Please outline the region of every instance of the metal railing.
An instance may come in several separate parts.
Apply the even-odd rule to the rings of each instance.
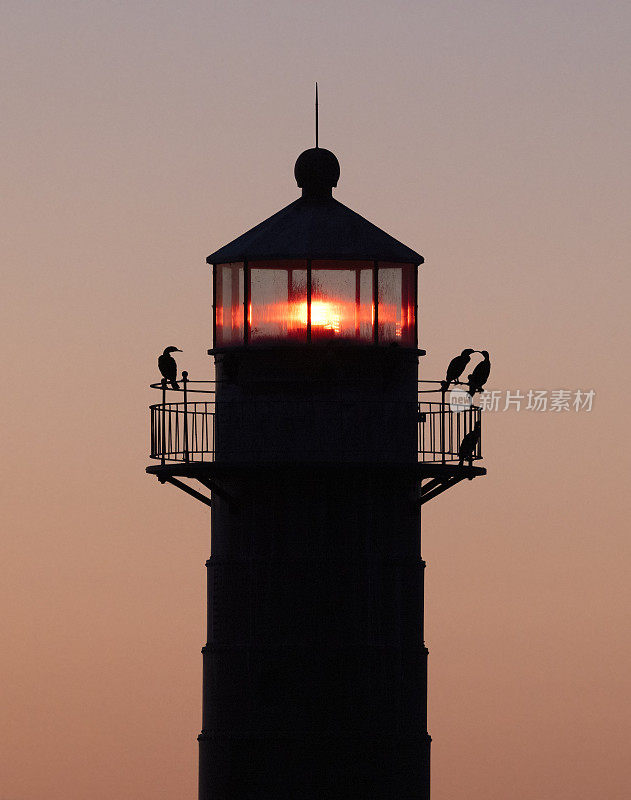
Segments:
[[[151,458],[164,463],[182,463],[213,462],[215,458],[215,383],[210,381],[190,381],[185,371],[176,390],[163,381],[150,386],[162,392],[161,402],[150,405],[150,424]],[[481,443],[481,409],[472,404],[468,408],[450,404],[443,383],[439,381],[419,381],[417,416],[417,450],[419,463],[442,463],[465,462],[469,464],[482,458]],[[476,430],[478,431],[470,456],[461,460],[460,449],[464,438]],[[174,392],[182,397],[182,402],[167,402],[167,392]],[[190,399],[191,395],[203,395],[203,399]]]
[[[449,404],[444,404],[440,402],[419,402],[418,451],[420,462],[447,463],[460,460],[459,454],[460,446],[464,437],[474,430],[476,423],[481,423],[481,409],[475,406],[465,409],[455,411],[450,408]],[[481,441],[478,437],[472,459],[467,460],[478,460],[482,458],[481,449]]]
[[[214,382],[206,381],[189,381],[188,372],[184,371],[177,389],[168,385],[167,381],[163,379],[160,383],[151,384],[151,388],[158,389],[162,392],[162,402],[150,405],[150,426],[151,458],[160,460],[163,465],[167,462],[202,462],[214,460],[215,426],[215,399]],[[183,394],[183,402],[167,402],[167,395],[169,391]],[[191,395],[205,395],[203,400],[188,400]]]

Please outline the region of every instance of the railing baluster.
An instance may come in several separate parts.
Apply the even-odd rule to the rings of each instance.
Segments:
[[[203,407],[203,411],[201,415],[201,421],[200,444],[200,449],[202,453],[202,461],[206,448],[206,443],[208,422],[207,417],[207,404],[208,403],[204,402]]]
[[[442,460],[443,465],[446,461],[445,448],[445,411],[446,389],[443,385],[441,388],[440,431],[440,445]]]
[[[456,453],[458,452],[460,443],[462,439],[461,424],[461,415],[459,414],[457,415],[456,436]]]
[[[161,463],[164,467],[165,462],[166,442],[165,436],[165,432],[166,392],[166,380],[164,377],[162,380],[162,438],[161,459]]]
[[[448,415],[448,427],[449,431],[448,446],[447,450],[448,450],[449,455],[453,455],[453,419],[454,413],[450,408],[449,412],[445,411]]]
[[[188,431],[188,409],[187,394],[188,372],[183,370],[182,374],[183,392],[184,404],[183,433],[184,441],[183,448],[184,462],[189,462]]]

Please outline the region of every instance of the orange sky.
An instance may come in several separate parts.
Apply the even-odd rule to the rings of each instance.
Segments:
[[[147,476],[149,382],[156,379],[155,356],[167,345],[177,345],[192,377],[208,377],[212,295],[204,256],[296,198],[293,161],[312,141],[312,81],[320,81],[320,144],[333,150],[342,164],[337,197],[425,256],[420,292],[424,378],[439,378],[450,356],[467,346],[491,351],[495,389],[596,389],[592,413],[506,412],[486,416],[483,443],[489,477],[459,486],[426,506],[423,549],[426,560],[433,800],[627,800],[630,782],[629,469],[629,157],[630,5],[613,0],[350,2],[125,2],[6,0],[3,9],[3,314],[4,393],[1,672],[3,677],[0,799],[4,800],[177,800],[196,796],[197,735],[199,731],[208,515],[204,506]]]

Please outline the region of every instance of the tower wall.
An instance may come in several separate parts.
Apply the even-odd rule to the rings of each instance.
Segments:
[[[204,680],[203,720],[200,741],[200,800],[347,799],[352,795],[379,800],[429,798],[429,739],[426,726],[427,652],[423,642],[423,564],[420,553],[416,471],[417,356],[400,349],[320,349],[293,351],[244,351],[217,358],[216,458],[221,494],[214,492],[212,512],[212,553],[208,563],[208,641],[203,650]]]

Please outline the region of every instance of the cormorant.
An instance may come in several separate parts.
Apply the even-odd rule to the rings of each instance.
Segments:
[[[471,465],[474,456],[480,439],[481,429],[481,424],[478,420],[475,424],[473,429],[463,437],[458,451],[459,459],[459,465],[462,466],[465,460]]]
[[[457,356],[452,359],[447,369],[445,381],[442,382],[442,388],[446,390],[452,382],[456,382],[463,372],[468,363],[469,363],[471,354],[477,351],[468,348],[463,350],[460,355]]]
[[[176,379],[177,377],[177,365],[175,360],[171,355],[172,352],[183,352],[176,347],[171,346],[166,348],[158,358],[158,367],[161,374],[171,385],[174,390],[179,390],[179,386]]]
[[[472,373],[468,375],[468,383],[469,387],[468,392],[472,398],[476,392],[482,392],[483,388],[489,377],[491,365],[488,351],[477,351],[483,355],[483,361],[476,365]]]

